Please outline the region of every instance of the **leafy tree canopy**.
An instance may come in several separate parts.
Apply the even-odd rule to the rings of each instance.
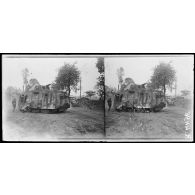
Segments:
[[[98,70],[98,71],[100,74],[104,74],[104,58],[103,57],[99,57],[97,60],[96,66]]]
[[[99,76],[97,79],[98,81],[95,88],[97,89],[98,95],[99,95],[101,100],[105,99],[104,98],[104,59],[103,57],[99,57],[97,60],[96,66],[100,75]]]
[[[75,65],[76,63],[71,64],[67,63],[65,63],[64,66],[63,66],[59,69],[58,74],[56,78],[55,83],[51,84],[53,85],[51,86],[61,90],[66,90],[68,93],[69,96],[71,91],[72,90],[76,91],[78,82],[79,82],[80,76],[80,72],[76,66]]]
[[[164,97],[165,96],[167,87],[168,88],[171,88],[176,78],[176,72],[172,66],[171,67],[170,63],[164,63],[162,62],[154,68],[154,71],[152,76],[151,79],[152,87],[153,85],[155,89],[163,89],[164,93]]]
[[[22,91],[21,90],[15,87],[10,86],[6,88],[8,89],[5,90],[5,94],[9,101],[12,97],[18,96],[20,96],[18,95],[22,93]]]

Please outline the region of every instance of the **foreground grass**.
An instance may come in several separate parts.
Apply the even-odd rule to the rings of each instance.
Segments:
[[[138,138],[146,139],[150,138],[155,139],[186,139],[186,134],[184,118],[185,118],[185,114],[190,112],[188,109],[180,107],[173,107],[164,108],[163,111],[155,113],[137,113],[119,112],[121,113],[115,112],[106,112],[106,132],[108,138],[129,138],[133,139]],[[192,132],[188,132],[188,134],[190,133]],[[191,121],[192,123],[192,117]]]
[[[32,140],[39,141],[43,141],[48,140],[57,141],[69,139],[94,138],[102,138],[104,134],[104,126],[103,111],[97,111],[76,107],[78,108],[74,108],[68,109],[65,113],[57,114],[30,113],[22,113],[18,111],[14,112],[10,110],[7,111],[4,118],[3,132],[3,136],[4,140],[17,140],[15,141],[21,140],[34,141]]]

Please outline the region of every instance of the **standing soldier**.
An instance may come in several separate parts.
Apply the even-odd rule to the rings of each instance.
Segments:
[[[13,109],[13,113],[15,111],[16,105],[16,98],[13,98],[12,103]]]
[[[108,111],[110,111],[112,105],[112,101],[110,97],[107,101],[109,107]]]

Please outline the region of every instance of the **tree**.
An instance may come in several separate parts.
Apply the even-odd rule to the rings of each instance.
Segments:
[[[75,65],[76,63],[71,64],[67,63],[64,63],[64,66],[63,66],[59,69],[58,74],[55,81],[55,84],[52,84],[52,88],[54,86],[56,88],[60,90],[65,90],[67,91],[69,96],[70,96],[71,90],[72,90],[76,91],[80,76],[80,72],[76,66]]]
[[[85,92],[89,98],[90,98],[95,95],[95,93],[97,92],[90,90]]]
[[[176,72],[172,66],[171,67],[170,63],[164,63],[162,62],[154,68],[154,71],[152,76],[151,79],[152,86],[156,89],[162,89],[164,93],[164,97],[165,97],[167,88],[171,88],[176,78]]]
[[[99,76],[97,79],[98,81],[96,85],[96,88],[98,92],[98,96],[99,95],[101,100],[105,99],[104,98],[104,93],[105,95],[104,90],[104,59],[103,57],[99,57],[97,60],[96,66],[100,75]]]
[[[123,82],[124,70],[124,68],[123,67],[119,67],[121,68],[117,69],[117,73],[120,89]],[[119,90],[119,87],[118,88]]]
[[[22,70],[23,84],[23,91],[25,91],[28,83],[28,78],[30,74],[28,69],[26,68]]]
[[[15,87],[10,86],[8,87],[7,88],[5,92],[6,98],[9,100],[13,99],[12,98],[20,95],[22,91],[19,89]]]

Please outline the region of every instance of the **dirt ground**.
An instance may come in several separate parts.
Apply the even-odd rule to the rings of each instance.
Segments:
[[[11,108],[7,110],[4,114],[3,125],[3,139],[9,141],[65,141],[74,139],[84,139],[89,138],[96,139],[103,138],[104,134],[104,115],[103,111],[96,111],[78,107],[68,109],[65,113],[55,114],[31,113],[22,113],[19,111],[12,112]]]
[[[29,113],[22,113],[18,111],[12,112],[11,107],[7,110],[3,110],[3,139],[6,141],[55,141],[80,140],[89,140],[89,138],[93,140],[101,140],[106,138],[107,141],[114,139],[129,139],[129,141],[138,139],[142,139],[146,140],[153,139],[161,140],[165,139],[176,140],[182,140],[189,141],[192,137],[192,129],[193,115],[191,107],[173,106],[164,108],[161,112],[153,113],[134,113],[126,112],[106,111],[106,118],[105,122],[106,132],[106,137],[104,137],[104,114],[103,110],[92,110],[85,108],[77,107],[73,107],[67,110],[65,113],[57,114]],[[186,130],[186,123],[188,128]]]
[[[188,140],[192,139],[192,121],[193,121],[191,109],[175,106],[174,106],[164,108],[161,112],[153,113],[155,112],[147,113],[135,113],[123,112],[109,111],[111,112],[106,111],[106,134],[107,138],[139,139],[157,139],[164,140],[162,139],[184,140]],[[188,127],[185,127],[187,123]],[[190,125],[190,130],[189,128]]]

